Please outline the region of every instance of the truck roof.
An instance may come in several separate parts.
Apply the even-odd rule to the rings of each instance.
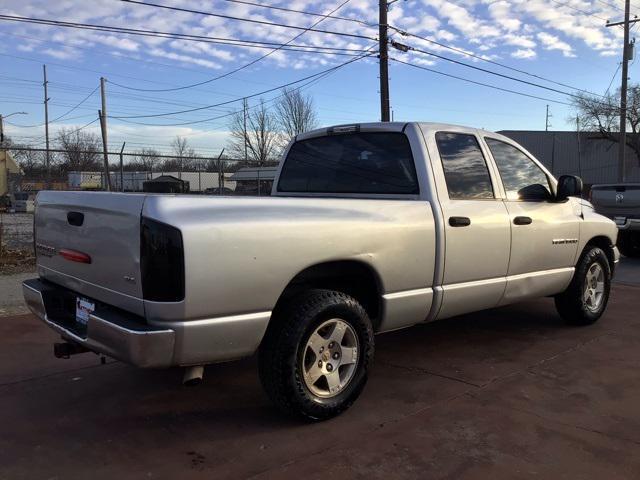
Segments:
[[[350,128],[354,131],[379,132],[402,132],[408,125],[412,124],[419,125],[422,129],[435,130],[451,130],[463,132],[465,131],[472,132],[485,132],[495,136],[507,138],[500,134],[482,129],[466,126],[433,122],[366,122],[362,123],[343,124],[324,127],[306,132],[297,136],[295,140],[298,141],[339,132],[347,132]]]

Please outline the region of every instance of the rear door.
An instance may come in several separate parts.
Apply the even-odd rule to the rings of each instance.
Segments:
[[[499,173],[505,194],[504,202],[508,211],[511,228],[511,255],[509,263],[507,286],[503,303],[508,303],[526,298],[543,296],[557,293],[565,289],[572,276],[579,236],[580,209],[575,203],[568,200],[560,202],[554,200],[552,178],[538,163],[518,146],[504,139],[484,137]]]
[[[93,299],[116,305],[142,315],[142,292],[140,280],[140,219],[145,195],[92,192],[46,192],[38,194],[35,222],[35,237],[38,273],[42,277]],[[78,262],[76,258],[85,259]],[[86,263],[87,256],[90,263]]]
[[[443,318],[496,306],[503,295],[510,251],[510,229],[507,211],[495,188],[496,179],[483,154],[477,134],[471,133],[439,131],[430,133],[434,136],[430,140],[432,163],[438,196],[444,219],[445,249],[444,269],[442,282],[443,298],[438,318]]]

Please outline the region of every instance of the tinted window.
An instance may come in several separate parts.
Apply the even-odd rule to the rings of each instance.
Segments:
[[[517,199],[543,199],[551,197],[548,180],[546,175],[539,166],[535,164],[532,160],[516,147],[501,141],[489,138],[485,139],[491,151],[499,171],[506,192],[507,198],[512,200]]]
[[[282,169],[278,186],[278,192],[340,193],[407,194],[417,194],[419,191],[413,158],[407,137],[400,133],[354,133],[313,138],[294,143],[289,152]]]
[[[438,132],[435,137],[443,165],[446,182],[450,199],[482,199],[495,198],[487,165],[475,135],[443,132]]]

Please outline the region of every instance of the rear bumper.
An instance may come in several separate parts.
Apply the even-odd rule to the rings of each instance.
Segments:
[[[65,339],[79,344],[88,349],[140,367],[159,367],[199,365],[237,359],[252,355],[259,346],[267,327],[271,315],[271,311],[195,320],[163,321],[146,321],[141,317],[100,302],[96,302],[96,309],[89,317],[86,329],[78,330],[74,312],[66,311],[61,314],[57,304],[64,298],[73,302],[78,295],[83,295],[45,280],[33,279],[23,282],[23,295],[30,310],[41,320]]]
[[[45,297],[64,293],[65,289],[37,279],[33,279],[23,282],[23,294],[28,307],[37,317],[67,340],[77,343],[94,352],[101,353],[140,367],[165,367],[172,366],[175,340],[175,332],[170,329],[153,327],[133,321],[133,317],[115,310],[98,310],[89,316],[86,332],[80,333],[69,326],[67,321],[51,313],[51,305],[48,312]]]
[[[619,230],[639,231],[640,229],[640,219],[634,218],[626,218],[625,222],[620,224],[616,222],[616,224]]]

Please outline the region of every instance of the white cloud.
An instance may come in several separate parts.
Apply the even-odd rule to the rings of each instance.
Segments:
[[[550,34],[546,32],[538,32],[537,37],[542,43],[545,49],[550,50],[557,50],[561,51],[564,56],[569,57],[574,57],[573,49],[569,44],[563,41],[558,37],[554,35]]]
[[[530,49],[519,49],[511,53],[511,56],[515,58],[522,59],[530,59],[536,57],[536,53],[534,50]]]

